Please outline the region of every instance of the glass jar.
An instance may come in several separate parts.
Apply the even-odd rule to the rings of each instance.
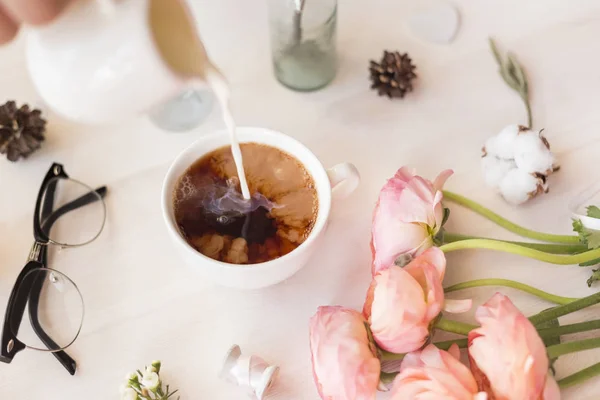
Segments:
[[[294,90],[303,91],[312,91],[322,88],[332,81],[335,76],[337,67],[336,43],[337,13],[337,0],[270,0],[269,8],[270,12],[270,29],[272,53],[275,76],[282,84]]]

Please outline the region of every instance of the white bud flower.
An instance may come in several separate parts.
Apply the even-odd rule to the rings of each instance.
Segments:
[[[484,151],[488,154],[490,154],[502,159],[514,159],[514,144],[519,132],[527,128],[525,128],[519,125],[510,125],[506,127],[496,135],[488,139],[485,144]]]
[[[148,373],[157,372],[157,369],[153,366],[152,365],[147,367],[146,368],[146,372]]]
[[[146,388],[151,391],[153,391],[157,388],[160,383],[159,375],[155,372],[151,372],[147,371],[142,376],[141,384]]]
[[[138,400],[138,393],[133,389],[129,387],[126,387],[121,389],[121,400]]]
[[[499,187],[501,195],[510,203],[517,205],[521,204],[541,193],[547,192],[548,188],[543,178],[526,172],[518,168],[516,168],[509,171],[502,180]]]
[[[515,162],[511,160],[501,159],[492,155],[488,155],[483,157],[481,161],[482,170],[486,184],[493,188],[498,188],[502,180],[510,170],[516,168]]]
[[[135,373],[131,373],[127,374],[125,378],[127,382],[128,383],[132,381],[137,383],[139,380],[138,374],[134,372]]]

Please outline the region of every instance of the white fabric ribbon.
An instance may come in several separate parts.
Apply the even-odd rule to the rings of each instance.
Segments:
[[[251,398],[258,400],[262,400],[275,379],[277,375],[279,368],[269,364],[260,357],[253,355],[247,356],[243,355],[239,346],[234,345],[229,351],[225,359],[221,372],[221,378],[230,383],[237,385],[246,391]]]

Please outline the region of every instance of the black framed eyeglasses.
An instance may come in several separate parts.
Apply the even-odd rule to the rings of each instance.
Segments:
[[[108,189],[103,186],[95,190],[76,180],[69,178],[62,165],[54,163],[46,175],[39,190],[34,213],[34,242],[26,264],[19,274],[11,292],[5,313],[0,352],[0,362],[10,363],[18,352],[28,348],[52,353],[71,375],[75,375],[76,363],[64,350],[76,340],[81,330],[84,314],[84,305],[82,296],[77,286],[68,276],[48,266],[49,245],[57,245],[61,248],[76,247],[90,243],[98,237],[103,229],[106,217],[106,207],[103,199]],[[29,317],[28,321],[23,319],[26,311]]]

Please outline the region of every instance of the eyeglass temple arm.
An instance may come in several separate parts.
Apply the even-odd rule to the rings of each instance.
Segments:
[[[44,232],[48,232],[54,223],[61,217],[65,214],[92,203],[96,201],[98,195],[102,198],[106,197],[107,189],[105,185],[95,190],[95,194],[91,192],[84,195],[62,206],[47,216],[41,214],[42,224]],[[45,196],[46,199],[50,196]],[[45,207],[43,206],[42,211]]]
[[[54,223],[63,215],[69,212],[92,203],[97,200],[96,195],[89,193],[64,205],[52,213],[54,199],[55,185],[51,183],[47,190],[47,194],[44,198],[41,211],[41,219],[43,223],[44,232],[48,232]],[[38,315],[39,299],[43,285],[43,277],[36,279],[30,292],[30,298],[29,315],[32,326],[36,334],[48,349],[54,349],[59,347],[47,333],[43,329],[39,322]],[[67,370],[71,375],[75,374],[77,365],[75,360],[68,355],[64,350],[52,353],[55,357]],[[47,246],[43,246],[39,255],[39,260],[43,265],[47,265]],[[104,198],[108,189],[104,186],[94,190],[100,197]]]
[[[39,338],[49,350],[61,348],[49,335],[45,332],[40,323],[38,317],[39,300],[47,273],[45,272],[37,276],[33,284],[29,296],[29,306],[28,308],[31,324],[34,331]],[[56,359],[60,362],[69,373],[70,375],[74,375],[77,368],[77,362],[63,350],[52,353]],[[47,248],[45,245],[42,250],[42,260],[46,261],[47,257]]]

